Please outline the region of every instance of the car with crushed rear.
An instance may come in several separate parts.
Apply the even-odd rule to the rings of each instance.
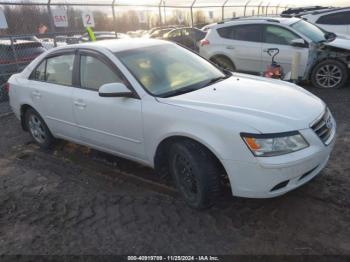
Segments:
[[[317,176],[326,165],[335,142],[336,124],[331,112],[323,101],[297,85],[290,83],[222,70],[200,56],[174,43],[160,40],[125,39],[121,40],[110,40],[67,46],[53,49],[38,57],[22,72],[11,77],[8,84],[11,107],[24,129],[29,132],[35,142],[44,149],[50,148],[57,137],[144,164],[153,168],[166,179],[172,179],[181,195],[190,206],[196,208],[207,208],[215,203],[228,180],[233,196],[253,198],[266,198],[275,197],[297,188]]]

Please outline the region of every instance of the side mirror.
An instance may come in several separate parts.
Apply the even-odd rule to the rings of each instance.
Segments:
[[[299,47],[304,48],[308,47],[308,45],[305,40],[300,38],[301,39],[295,39],[291,41],[291,45],[295,47]]]
[[[126,84],[120,83],[108,83],[110,84],[105,84],[100,87],[99,90],[99,96],[104,97],[128,97],[130,98],[135,97],[133,92],[124,85]]]

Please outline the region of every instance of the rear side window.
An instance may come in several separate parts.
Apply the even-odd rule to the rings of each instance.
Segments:
[[[66,85],[71,86],[72,84],[72,77],[74,61],[74,54],[69,54],[71,55],[63,55],[55,57],[49,58],[47,59],[46,72],[46,81],[52,83],[62,85]]]
[[[45,76],[46,68],[46,60],[44,60],[32,73],[30,77],[31,80],[44,81],[46,80],[46,74]]]
[[[85,88],[97,91],[102,85],[110,83],[118,83],[122,82],[121,78],[107,65],[103,62],[96,58],[92,56],[82,55],[80,63],[80,76],[81,86]]]
[[[261,31],[262,33],[262,25],[253,24],[251,25],[243,25],[227,27],[217,29],[219,35],[223,38],[225,38],[235,40],[254,42],[262,42],[262,36]]]
[[[334,25],[350,25],[350,11],[344,11],[346,12],[341,12],[325,15],[320,17],[316,22],[317,24]]]
[[[300,37],[289,30],[286,29],[278,26],[273,26],[267,25],[265,28],[265,37],[264,42],[267,43],[285,45],[291,45],[292,40],[297,39],[301,38]]]

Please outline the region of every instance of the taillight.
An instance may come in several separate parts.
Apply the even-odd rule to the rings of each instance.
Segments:
[[[200,45],[202,46],[206,46],[210,44],[209,40],[205,39],[204,39],[200,41]]]
[[[10,89],[10,84],[9,83],[5,83],[4,85],[4,89],[6,93],[9,93]]]

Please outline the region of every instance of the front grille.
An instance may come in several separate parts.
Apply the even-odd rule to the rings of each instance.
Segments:
[[[324,113],[322,117],[313,124],[312,125],[311,127],[324,144],[328,145],[330,141],[329,141],[332,135],[334,127],[334,123],[333,118],[328,108],[327,109],[325,113]]]

